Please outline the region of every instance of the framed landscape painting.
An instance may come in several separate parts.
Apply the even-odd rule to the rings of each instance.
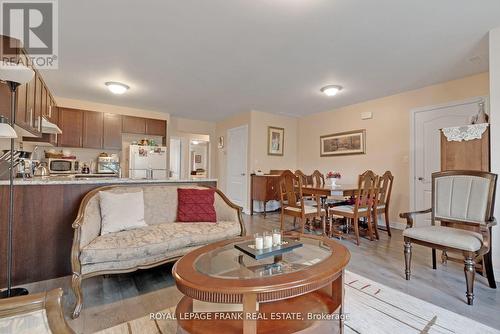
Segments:
[[[271,127],[268,127],[268,155],[284,156],[284,128],[273,127],[269,126]]]
[[[343,155],[366,154],[366,130],[358,130],[327,135],[321,136],[320,139],[320,156],[323,157],[336,156]]]

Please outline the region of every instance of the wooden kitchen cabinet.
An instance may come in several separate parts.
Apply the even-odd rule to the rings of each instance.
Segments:
[[[43,107],[42,104],[43,90],[44,86],[40,76],[38,73],[35,73],[36,80],[35,85],[35,98],[34,111],[33,118],[34,130],[40,132],[41,132],[41,120]]]
[[[122,116],[118,114],[104,113],[103,116],[103,149],[111,149],[120,150],[122,143]]]
[[[82,147],[83,143],[83,111],[78,109],[59,108],[59,126],[62,130],[62,134],[58,136],[58,145],[64,147]]]
[[[35,74],[35,76],[33,76],[32,80],[26,84],[26,122],[27,124],[29,129],[34,130],[35,128],[34,121],[35,103],[36,83],[37,79]]]
[[[102,148],[103,144],[103,112],[88,111],[81,111],[83,114],[83,119],[82,142],[82,147],[87,148],[94,148],[98,149]]]
[[[166,136],[166,122],[165,120],[151,119],[146,119],[146,134],[148,135],[152,135],[164,137]]]
[[[124,115],[123,117],[122,115],[122,132],[126,133],[139,134],[146,134],[146,119],[144,118]]]

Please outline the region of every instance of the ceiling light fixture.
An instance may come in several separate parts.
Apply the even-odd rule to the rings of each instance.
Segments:
[[[118,82],[107,82],[104,84],[108,87],[109,91],[113,93],[114,94],[120,95],[125,93],[130,87],[122,83]]]
[[[196,140],[192,140],[191,143],[194,145],[198,145],[199,143],[200,142]]]
[[[323,87],[319,90],[323,93],[328,96],[334,96],[343,89],[343,87],[338,85],[328,85]]]

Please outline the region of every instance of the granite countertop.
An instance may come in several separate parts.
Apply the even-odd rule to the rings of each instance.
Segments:
[[[14,185],[50,185],[83,184],[124,184],[131,183],[129,184],[138,183],[188,183],[211,182],[217,182],[217,179],[210,178],[198,179],[184,179],[180,180],[166,179],[135,179],[111,177],[99,177],[77,178],[69,176],[51,176],[47,177],[36,177],[24,180],[22,179],[14,179]],[[9,185],[9,180],[0,180],[0,186],[5,185]]]

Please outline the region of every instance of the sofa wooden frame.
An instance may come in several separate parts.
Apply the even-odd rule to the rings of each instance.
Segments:
[[[112,274],[118,274],[132,272],[143,269],[147,269],[162,265],[170,262],[174,262],[181,258],[183,255],[167,258],[162,260],[128,268],[115,270],[104,270],[83,274],[81,271],[80,252],[81,229],[84,222],[84,214],[88,203],[99,191],[105,191],[122,187],[143,187],[144,184],[131,185],[129,184],[117,185],[105,186],[94,189],[85,195],[80,205],[77,216],[72,225],[74,231],[74,235],[71,253],[72,279],[72,289],[76,298],[75,306],[72,315],[72,319],[79,317],[83,304],[83,294],[81,285],[83,280],[89,278],[96,276]],[[198,185],[197,187],[202,187],[212,189],[222,198],[225,203],[233,209],[237,210],[238,214],[238,220],[241,230],[240,237],[246,234],[242,216],[242,207],[231,202],[219,189],[208,186],[202,186]],[[153,185],[148,185],[148,187],[163,186],[158,184]]]

